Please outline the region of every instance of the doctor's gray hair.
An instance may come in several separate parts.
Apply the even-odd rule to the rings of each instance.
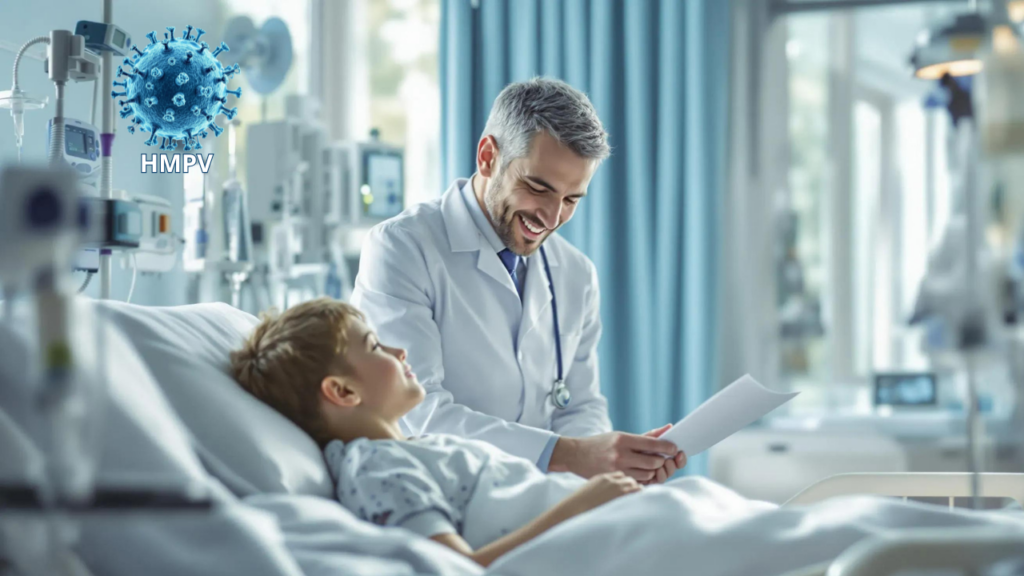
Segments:
[[[608,136],[591,102],[585,94],[561,80],[537,77],[527,81],[510,84],[497,96],[490,112],[484,131],[484,136],[490,135],[495,138],[501,159],[501,169],[505,167],[514,159],[527,156],[535,134],[544,130],[561,144],[583,158],[600,162],[609,156]]]

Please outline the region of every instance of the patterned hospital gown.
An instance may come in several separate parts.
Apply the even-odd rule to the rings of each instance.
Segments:
[[[336,439],[325,447],[325,458],[336,484],[336,494],[342,505],[364,520],[384,526],[400,526],[426,537],[448,533],[459,533],[475,550],[523,526],[580,487],[586,480],[571,474],[544,474],[530,461],[512,456],[485,442],[444,435],[428,435],[406,441],[359,439],[346,444]]]

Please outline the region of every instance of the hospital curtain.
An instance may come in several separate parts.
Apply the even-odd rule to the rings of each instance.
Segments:
[[[604,331],[599,350],[602,384],[616,429],[638,432],[677,420],[703,401],[716,387],[713,317],[716,303],[716,253],[720,207],[724,186],[729,34],[729,1],[723,0],[442,0],[440,71],[442,98],[442,152],[444,184],[474,171],[474,151],[493,100],[506,84],[540,75],[561,78],[589,95],[608,131],[613,152],[594,177],[587,196],[561,234],[593,259],[600,277]],[[688,467],[693,472],[704,471],[700,459]]]

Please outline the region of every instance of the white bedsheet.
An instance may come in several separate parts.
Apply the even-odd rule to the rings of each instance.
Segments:
[[[285,547],[301,568],[304,576],[403,576],[422,575],[479,576],[484,569],[467,558],[444,546],[399,528],[383,528],[357,519],[335,502],[312,496],[269,494],[246,497],[244,503],[247,507],[269,513],[274,517]]]
[[[577,574],[617,576],[630,575],[771,576],[832,560],[849,546],[866,537],[912,527],[962,527],[1004,525],[1007,529],[1024,531],[1024,520],[1015,515],[950,511],[941,507],[863,496],[837,498],[807,507],[779,508],[772,504],[749,500],[704,478],[686,478],[672,483],[672,487],[658,486],[617,500],[554,528],[550,532],[502,557],[488,570],[488,574],[507,576],[535,576]]]

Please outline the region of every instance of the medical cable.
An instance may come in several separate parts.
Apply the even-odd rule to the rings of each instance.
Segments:
[[[79,294],[83,293],[87,288],[91,282],[95,272],[87,272],[86,277],[81,285],[77,291],[78,295]]]
[[[132,262],[132,277],[130,286],[128,294],[125,302],[130,303],[135,288],[138,269],[137,266],[136,257],[134,252],[128,252]]]
[[[18,78],[18,72],[21,59],[27,50],[32,46],[39,43],[49,43],[49,36],[40,36],[35,38],[31,39],[21,46],[16,55],[14,60],[12,76],[13,74],[13,90],[17,90],[20,88]]]
[[[93,81],[93,91],[91,103],[90,108],[90,124],[95,126],[96,118],[96,103],[98,99],[99,79]]]

